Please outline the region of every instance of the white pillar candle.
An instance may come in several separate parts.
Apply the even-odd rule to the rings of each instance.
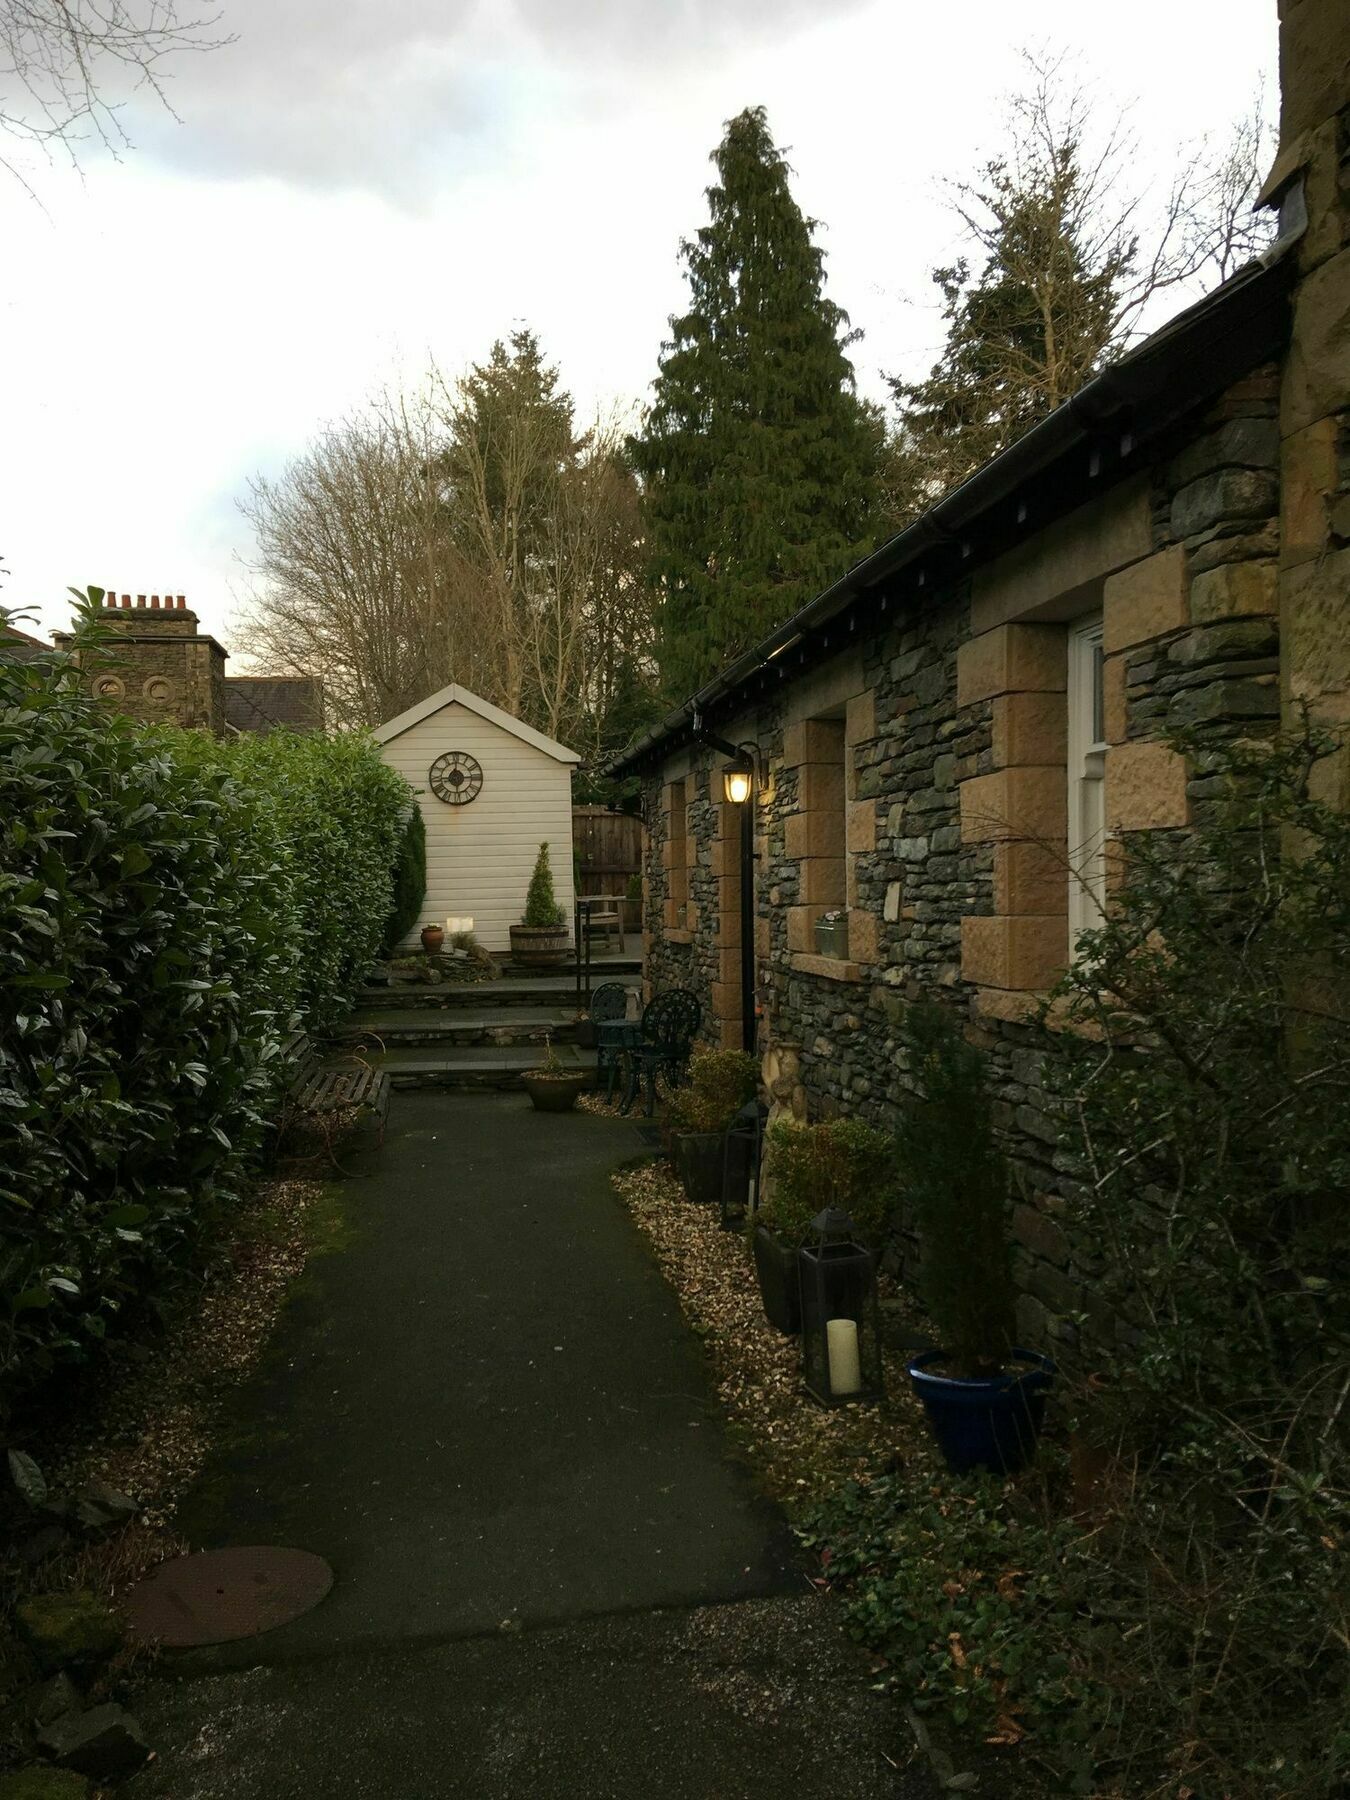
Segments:
[[[837,1396],[859,1392],[861,1385],[857,1324],[851,1319],[837,1318],[826,1321],[827,1352],[831,1393]]]

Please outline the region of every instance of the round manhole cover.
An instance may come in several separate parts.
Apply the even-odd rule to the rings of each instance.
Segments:
[[[175,1647],[214,1645],[257,1635],[281,1626],[312,1609],[328,1594],[334,1581],[331,1567],[315,1554],[293,1549],[265,1546],[232,1548],[180,1557],[163,1563],[129,1591],[126,1603],[135,1634],[145,1641]]]

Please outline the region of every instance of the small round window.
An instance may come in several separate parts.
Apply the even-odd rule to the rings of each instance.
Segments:
[[[124,685],[121,679],[112,675],[104,675],[97,678],[94,684],[94,691],[97,696],[104,698],[115,698],[120,697],[125,693]]]
[[[146,698],[157,701],[163,701],[170,697],[171,688],[169,680],[163,676],[152,676],[146,680],[143,686],[143,693]]]

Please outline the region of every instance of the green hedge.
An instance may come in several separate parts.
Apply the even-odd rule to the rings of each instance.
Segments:
[[[184,1259],[201,1224],[235,1196],[260,1145],[279,1082],[280,1046],[294,1019],[320,1029],[343,1013],[378,946],[393,895],[392,872],[409,792],[367,739],[275,736],[220,745],[196,733],[138,728],[81,693],[74,673],[6,660],[0,648],[0,1410],[58,1363],[84,1357],[126,1305]]]
[[[381,948],[385,956],[393,956],[420,916],[426,889],[426,843],[424,819],[419,805],[413,798],[408,804],[406,821],[395,867],[393,904],[384,929]]]

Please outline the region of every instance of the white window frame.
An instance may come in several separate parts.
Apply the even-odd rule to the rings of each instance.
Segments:
[[[1069,631],[1067,709],[1068,811],[1067,857],[1069,865],[1068,917],[1070,961],[1077,957],[1080,933],[1098,926],[1103,918],[1106,894],[1104,781],[1105,765],[1103,621],[1100,612],[1075,622]]]

